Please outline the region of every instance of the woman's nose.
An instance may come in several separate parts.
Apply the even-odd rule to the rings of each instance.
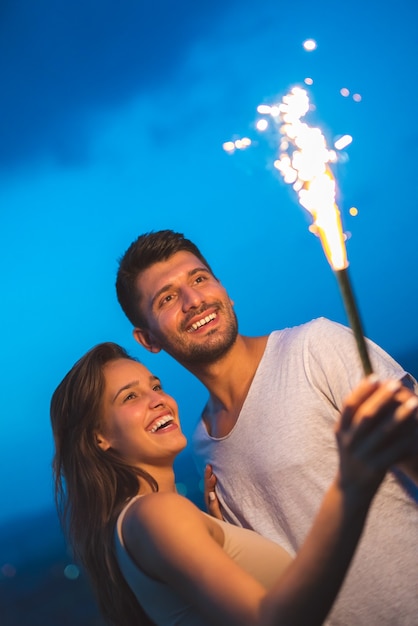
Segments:
[[[164,406],[164,400],[161,394],[161,391],[156,391],[152,390],[150,393],[150,400],[149,404],[151,408],[155,408],[159,407]]]
[[[152,409],[157,409],[165,406],[165,402],[161,396],[161,392],[157,393],[158,392],[153,391],[150,397],[149,407]]]

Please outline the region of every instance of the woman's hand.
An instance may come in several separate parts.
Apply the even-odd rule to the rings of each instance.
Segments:
[[[343,485],[368,486],[373,490],[377,488],[389,468],[412,456],[418,449],[418,397],[398,381],[392,380],[381,382],[373,375],[361,382],[345,401],[340,422],[336,430],[337,443],[339,448],[341,480]]]
[[[205,468],[204,477],[204,498],[207,508],[209,514],[214,517],[222,520],[223,518],[220,507],[218,498],[215,490],[217,479],[215,475],[212,470],[212,466],[208,464]]]

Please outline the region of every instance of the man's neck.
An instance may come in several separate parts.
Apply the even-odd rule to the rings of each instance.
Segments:
[[[256,337],[246,337],[238,334],[237,340],[228,352],[214,363],[196,367],[190,370],[208,389],[210,396],[202,416],[207,429],[211,436],[220,437],[227,435],[235,425],[244,402],[265,349],[268,336]]]

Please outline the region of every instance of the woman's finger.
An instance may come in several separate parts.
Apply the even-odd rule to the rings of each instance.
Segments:
[[[209,514],[218,519],[223,519],[218,498],[215,489],[217,480],[210,464],[205,467],[204,478],[204,497],[207,508]]]
[[[354,442],[356,438],[363,438],[368,431],[376,428],[379,420],[385,419],[393,415],[399,404],[397,396],[402,386],[399,380],[389,380],[373,386],[358,388],[348,397],[343,410],[341,424],[336,432],[349,432]]]
[[[410,393],[402,402],[395,411],[394,415],[394,419],[399,422],[410,419],[415,419],[418,426],[418,396]],[[397,397],[398,400],[398,394]]]
[[[349,429],[354,419],[355,415],[359,408],[376,390],[379,386],[379,382],[378,377],[374,374],[372,374],[362,380],[352,392],[346,397],[337,430],[339,431]]]
[[[385,383],[359,407],[358,412],[362,417],[357,423],[353,423],[351,428],[338,432],[337,436],[340,452],[340,466],[345,477],[349,476],[360,477],[365,481],[376,476],[383,478],[384,472],[394,465],[409,458],[418,448],[418,397],[410,392],[398,395],[398,401],[395,402],[396,386],[390,383]],[[399,397],[406,398],[403,402],[399,401]]]

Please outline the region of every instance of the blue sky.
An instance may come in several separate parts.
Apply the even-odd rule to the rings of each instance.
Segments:
[[[99,341],[114,340],[128,348],[165,381],[166,388],[179,400],[185,431],[189,434],[205,396],[202,387],[165,355],[151,356],[134,343],[131,330],[115,299],[114,283],[118,257],[141,232],[163,228],[179,230],[197,242],[234,298],[242,332],[254,335],[323,315],[344,323],[346,319],[334,275],[327,264],[318,240],[308,230],[309,220],[292,193],[273,171],[274,148],[260,145],[238,154],[226,155],[221,143],[242,134],[255,137],[256,105],[282,97],[290,87],[312,76],[311,97],[316,106],[315,119],[331,144],[336,136],[349,132],[354,139],[336,170],[344,228],[352,234],[347,244],[351,275],[366,333],[400,361],[418,362],[418,292],[415,279],[417,194],[415,185],[418,141],[417,100],[417,10],[413,2],[402,0],[390,6],[376,2],[294,2],[287,5],[272,1],[142,2],[16,0],[2,3],[0,14],[0,241],[3,295],[1,312],[3,356],[1,373],[3,405],[0,417],[0,524],[52,506],[50,469],[52,446],[49,422],[49,399],[56,385],[79,356]],[[306,53],[301,43],[310,36],[319,43],[315,52]],[[361,103],[339,94],[342,87],[362,96]],[[354,204],[360,212],[352,218],[347,210]]]

